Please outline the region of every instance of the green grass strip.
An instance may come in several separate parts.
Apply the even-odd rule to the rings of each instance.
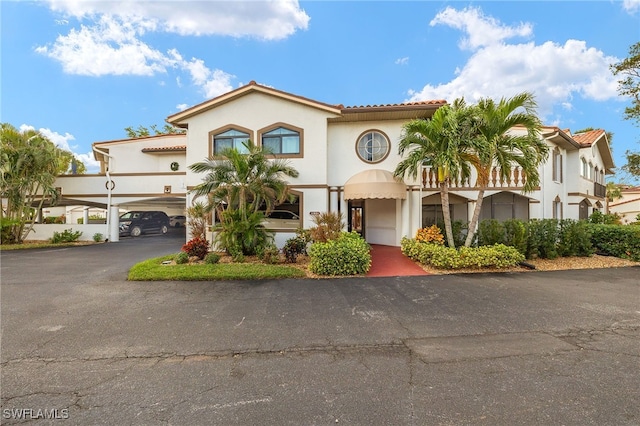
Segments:
[[[161,257],[149,259],[132,266],[127,277],[132,281],[199,281],[222,280],[241,280],[274,279],[306,277],[305,272],[292,266],[245,263],[202,264],[163,265],[162,261],[174,259],[174,254]]]

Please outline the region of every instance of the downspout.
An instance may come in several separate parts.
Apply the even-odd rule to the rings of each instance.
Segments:
[[[93,151],[108,157],[108,163],[106,171],[107,183],[108,196],[107,197],[107,230],[106,239],[111,242],[111,209],[112,189],[110,173],[112,156],[106,152],[100,150],[95,147],[92,147]]]

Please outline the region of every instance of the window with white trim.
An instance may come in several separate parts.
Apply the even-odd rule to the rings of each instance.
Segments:
[[[588,178],[588,164],[585,158],[583,156],[581,159],[581,176]]]

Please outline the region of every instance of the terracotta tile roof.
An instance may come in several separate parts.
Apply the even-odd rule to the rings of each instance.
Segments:
[[[415,107],[437,105],[443,105],[447,104],[447,100],[429,100],[427,101],[409,102],[405,103],[385,104],[364,105],[356,106],[351,106],[343,107],[343,110],[361,109],[370,108],[372,109],[377,108],[392,108]]]
[[[142,152],[171,152],[175,151],[179,152],[182,151],[186,151],[186,145],[179,145],[179,146],[157,147],[147,147],[142,149]]]
[[[581,145],[586,147],[590,146],[600,138],[602,137],[605,132],[601,129],[596,129],[590,131],[573,135],[573,139]]]

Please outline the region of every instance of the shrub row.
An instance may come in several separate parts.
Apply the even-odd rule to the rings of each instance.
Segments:
[[[516,266],[526,258],[515,248],[502,244],[498,244],[476,247],[463,247],[456,249],[435,243],[425,243],[404,237],[401,242],[401,249],[403,253],[410,258],[423,264],[445,269],[476,268],[506,268]]]
[[[502,222],[493,219],[482,221],[479,225],[476,239],[478,246],[497,244],[503,244],[514,247],[528,258],[547,258],[552,259],[562,256],[590,256],[594,251],[592,240],[592,225],[587,222],[568,219],[563,220],[549,219],[534,219],[526,222],[515,219]]]
[[[315,242],[309,247],[308,252],[310,259],[309,268],[312,273],[319,275],[327,275],[331,276],[340,275],[356,275],[363,274],[369,271],[371,264],[370,246],[357,232],[342,232],[336,239],[325,241],[327,242]]]
[[[591,239],[596,250],[604,254],[629,259],[636,261],[640,261],[640,226],[632,225],[616,225],[590,224],[591,235]]]

